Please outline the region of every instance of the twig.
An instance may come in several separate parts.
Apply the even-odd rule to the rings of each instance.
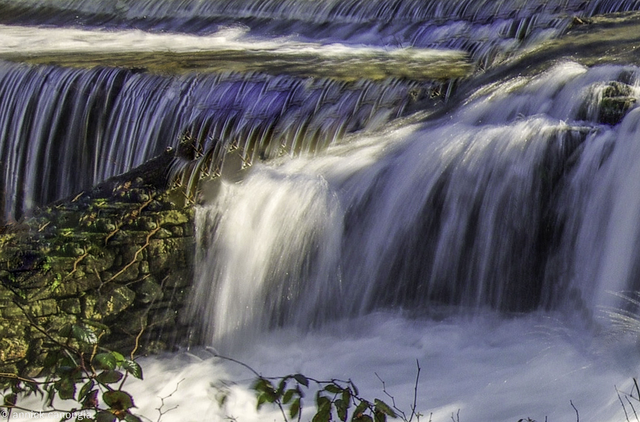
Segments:
[[[258,377],[262,377],[263,376],[250,366],[245,363],[238,360],[215,353],[213,353],[213,356],[217,358],[229,361],[240,365],[244,367],[250,371],[256,376]]]
[[[131,359],[133,360],[134,356],[138,349],[140,345],[140,340],[145,330],[147,324],[143,324],[143,318],[145,318],[148,314],[148,310],[146,311],[144,315],[140,317],[141,328],[135,338],[135,344],[130,354]]]
[[[117,225],[116,229],[111,232],[107,234],[106,238],[105,236],[104,245],[106,246],[110,238],[114,236],[119,230],[120,232],[120,228],[122,224],[122,223],[118,225]]]
[[[580,421],[578,409],[575,406],[571,400],[570,399],[570,403],[574,410],[575,410],[576,414],[576,422],[579,422]]]
[[[173,396],[178,390],[180,383],[181,383],[185,380],[184,378],[179,381],[178,381],[174,390],[169,395],[164,397],[160,397],[161,402],[161,406],[155,409],[160,413],[158,417],[157,422],[161,422],[160,421],[163,415],[179,407],[179,404],[165,411],[162,410],[165,404],[165,399],[167,399]]]
[[[391,399],[393,408],[399,413],[404,421],[407,421],[406,414],[401,410],[397,407],[394,396],[387,392],[386,387],[385,381],[375,372],[374,373],[375,375],[379,380],[382,384],[382,390],[385,395]]]
[[[107,283],[112,281],[123,273],[137,261],[138,256],[146,247],[150,245],[150,238],[160,230],[161,226],[159,225],[154,229],[147,235],[145,244],[135,252],[134,256],[131,262],[130,262],[108,280],[107,279]]]
[[[452,412],[451,418],[453,422],[460,422],[459,413],[460,415],[460,409],[458,409],[457,413],[455,418],[454,419],[454,415]]]
[[[416,415],[419,418],[417,411],[417,403],[418,387],[420,376],[421,368],[417,359],[416,358],[417,372],[414,387],[414,395],[412,404],[410,405],[411,413],[407,419],[406,413],[397,407],[394,396],[387,392],[385,382],[378,374],[374,372],[376,376],[382,384],[383,393],[389,397],[392,402],[392,406],[401,417],[403,421],[407,422],[411,422]]]
[[[32,379],[21,377],[15,374],[11,373],[0,373],[0,378],[6,378],[15,379],[20,381],[38,385],[43,385],[48,383],[44,381],[39,382]]]
[[[73,269],[70,273],[69,272],[65,278],[70,276],[76,272],[78,264],[87,256],[88,256],[88,250],[85,250],[84,254],[80,256],[74,261],[73,265]]]
[[[417,369],[416,378],[414,386],[414,396],[412,405],[410,406],[412,411],[409,420],[409,422],[414,418],[412,417],[418,414],[416,413],[417,405],[418,387],[421,370],[418,359],[416,359],[416,363]]]
[[[629,398],[629,396],[625,396],[626,399],[629,404],[630,405],[636,419],[637,422],[638,420],[638,416],[634,407]]]

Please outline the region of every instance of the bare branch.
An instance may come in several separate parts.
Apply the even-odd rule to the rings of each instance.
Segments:
[[[580,421],[578,409],[575,406],[571,400],[570,399],[570,403],[574,410],[575,410],[576,414],[576,422],[579,422]]]
[[[175,406],[166,410],[162,410],[165,405],[165,400],[173,396],[178,391],[179,387],[179,385],[185,380],[184,378],[177,382],[175,389],[167,396],[161,397],[160,396],[161,403],[160,407],[155,409],[158,411],[159,415],[157,421],[158,422],[160,422],[163,415],[179,407],[179,405],[175,405]]]

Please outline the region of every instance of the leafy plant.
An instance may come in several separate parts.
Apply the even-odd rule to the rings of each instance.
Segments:
[[[314,397],[313,402],[315,407],[311,422],[328,422],[338,420],[344,422],[386,422],[388,418],[400,418],[406,422],[411,422],[414,417],[419,421],[421,414],[417,412],[416,405],[420,367],[418,363],[418,373],[416,379],[414,400],[411,406],[411,413],[408,415],[396,406],[394,397],[387,392],[383,380],[383,391],[393,403],[391,405],[377,398],[372,401],[361,396],[358,388],[352,380],[318,380],[298,373],[285,376],[271,378],[262,376],[249,366],[234,359],[217,355],[217,357],[237,363],[247,368],[257,376],[251,387],[256,394],[258,411],[266,404],[271,404],[278,407],[285,422],[294,420],[301,421],[302,413],[305,401],[310,393]],[[218,401],[224,404],[224,399]]]
[[[44,333],[53,346],[44,361],[44,379],[39,379],[17,376],[13,374],[0,374],[3,402],[2,407],[9,418],[13,410],[32,411],[20,406],[19,398],[31,395],[39,395],[44,399],[49,410],[41,413],[59,413],[63,415],[60,420],[92,420],[96,422],[113,422],[118,421],[141,422],[140,418],[131,412],[135,407],[134,398],[122,388],[130,375],[141,380],[143,376],[141,366],[131,357],[127,358],[118,352],[106,350],[99,346],[99,339],[106,330],[105,326],[92,322],[91,325],[69,324],[63,327],[56,336]],[[75,402],[71,409],[56,409],[56,400]]]

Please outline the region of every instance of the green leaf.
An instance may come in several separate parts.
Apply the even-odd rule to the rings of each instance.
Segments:
[[[66,357],[61,358],[58,363],[58,367],[56,373],[60,374],[63,376],[72,372],[78,369],[79,367],[78,363],[69,356],[64,356]]]
[[[354,416],[359,417],[357,416],[363,415],[365,411],[369,408],[370,404],[370,403],[365,400],[362,400],[357,406],[354,412]]]
[[[94,386],[94,380],[90,380],[84,384],[80,390],[78,397],[79,402],[85,398],[85,397],[90,391]]]
[[[373,422],[373,420],[370,416],[366,415],[361,415],[353,418],[352,421],[357,422]]]
[[[14,407],[17,402],[18,395],[15,393],[9,393],[11,394],[6,394],[4,397],[4,405],[10,407]]]
[[[285,390],[287,381],[287,377],[283,377],[285,378],[282,378],[278,386],[276,393],[279,396],[281,396]]]
[[[110,328],[106,325],[99,322],[85,319],[82,319],[83,324],[88,325],[106,332],[110,332]]]
[[[116,368],[117,364],[116,358],[110,353],[100,353],[95,356],[93,360],[93,364],[99,369],[112,370]]]
[[[109,384],[117,383],[123,378],[123,374],[119,371],[107,370],[100,373],[96,378],[99,383],[104,385]]]
[[[136,378],[141,380],[143,379],[143,375],[141,366],[136,362],[133,360],[128,359],[124,359],[124,360],[121,364],[122,368]]]
[[[129,394],[123,391],[115,390],[111,390],[113,391],[108,391],[103,394],[103,400],[110,408],[118,410],[127,410],[133,407],[135,407],[133,399]]]
[[[338,394],[342,393],[343,389],[339,386],[336,384],[329,384],[323,388],[325,390],[333,394]]]
[[[75,384],[72,379],[67,377],[63,377],[54,383],[54,387],[60,399],[65,400],[74,399],[76,388]]]
[[[253,389],[258,392],[274,392],[275,390],[273,386],[270,381],[264,378],[260,377],[256,381],[253,386]]]
[[[117,364],[121,364],[126,360],[122,354],[118,352],[114,351],[109,352],[111,353],[111,354],[114,358],[115,359]]]
[[[342,400],[345,404],[345,405],[348,409],[351,405],[351,391],[349,388],[345,388],[342,393]]]
[[[263,402],[265,401],[270,403],[274,403],[277,399],[277,393],[274,387],[269,380],[261,377],[256,382],[253,387],[256,392],[260,393],[259,398],[263,397]]]
[[[331,416],[330,407],[329,408],[325,408],[321,409],[316,413],[312,419],[312,422],[328,422],[331,420]]]
[[[127,413],[124,418],[125,421],[128,422],[142,422],[142,420],[138,417],[132,414],[127,412]]]
[[[288,389],[284,394],[282,399],[282,403],[285,404],[289,403],[292,399],[297,390],[294,389]]]
[[[66,324],[60,329],[58,333],[61,337],[68,338],[72,337],[73,333],[73,324]]]
[[[394,418],[397,417],[397,416],[393,409],[384,402],[378,399],[375,399],[374,404],[375,402],[375,408],[376,410]]]
[[[258,410],[259,411],[262,406],[267,400],[266,395],[263,393],[262,393],[258,395],[256,410]]]
[[[335,401],[335,403],[336,411],[340,420],[344,422],[345,421],[347,420],[348,412],[348,407],[342,399],[339,399]]]
[[[316,409],[318,410],[314,417],[313,416],[312,422],[327,422],[331,420],[331,400],[327,397],[322,395],[322,389],[316,393]]]
[[[99,391],[97,390],[91,390],[86,396],[84,400],[82,400],[82,408],[85,409],[93,409],[97,407],[99,403],[98,402],[98,395]]]
[[[309,386],[309,382],[308,378],[301,374],[295,374],[293,377],[298,383],[303,385],[308,388]]]
[[[96,414],[96,422],[114,422],[116,421],[116,417],[113,413],[106,411],[101,411]]]
[[[319,412],[326,411],[324,410],[329,410],[330,412],[331,406],[331,400],[325,396],[318,394],[316,398],[316,406]]]
[[[377,422],[386,422],[387,420],[387,415],[384,413],[377,410],[374,413],[374,421]]]
[[[98,338],[95,332],[91,330],[81,326],[73,324],[71,328],[72,331],[70,335],[81,343],[93,345],[98,343]]]
[[[43,362],[43,367],[47,369],[51,369],[52,368],[57,364],[60,359],[60,353],[56,351],[52,351],[48,352],[46,357]]]
[[[289,412],[289,414],[292,419],[297,418],[300,412],[301,406],[301,398],[296,398],[298,399],[294,400],[290,407]]]

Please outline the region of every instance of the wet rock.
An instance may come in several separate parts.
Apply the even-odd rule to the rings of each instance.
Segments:
[[[123,283],[137,280],[139,276],[139,262],[128,262],[118,271],[114,272],[110,271],[106,271],[101,273],[101,277],[104,281],[109,282]]]
[[[85,271],[89,273],[101,272],[106,270],[112,267],[115,260],[114,252],[102,247],[97,246],[93,245],[91,249],[90,254],[83,260],[83,264],[86,269]]]
[[[106,292],[98,299],[98,309],[102,315],[107,316],[117,314],[128,308],[133,302],[135,298],[135,292],[125,286],[119,286],[114,288],[110,292]]]
[[[185,211],[175,210],[170,210],[164,211],[158,213],[159,222],[161,226],[173,226],[178,225],[185,224],[190,222],[192,217],[190,212],[186,210]]]
[[[130,335],[136,335],[148,327],[148,311],[143,309],[139,309],[132,311],[127,311],[123,313],[122,317],[117,320],[114,325],[114,331],[120,331]]]
[[[176,267],[183,268],[188,266],[187,259],[187,255],[192,248],[192,240],[185,238],[172,238],[170,239],[151,239],[149,246],[148,257],[150,267],[157,271],[161,271]]]
[[[70,298],[68,299],[64,299],[59,302],[60,309],[66,313],[71,314],[78,315],[82,313],[82,308],[81,303],[79,298]]]
[[[613,81],[608,84],[603,90],[598,115],[598,121],[603,124],[614,125],[618,124],[624,117],[631,108],[635,106],[636,100],[632,95],[632,88],[628,85],[621,82]]]
[[[28,344],[25,339],[17,338],[5,338],[0,341],[0,362],[4,362],[6,363],[23,359],[27,356],[28,348]]]
[[[41,317],[51,315],[58,313],[58,302],[54,299],[46,299],[44,300],[37,301],[30,304],[30,310],[32,315],[36,317]]]
[[[135,289],[136,293],[136,300],[144,304],[148,304],[161,299],[163,296],[163,291],[160,285],[152,278],[148,277],[143,280]]]

